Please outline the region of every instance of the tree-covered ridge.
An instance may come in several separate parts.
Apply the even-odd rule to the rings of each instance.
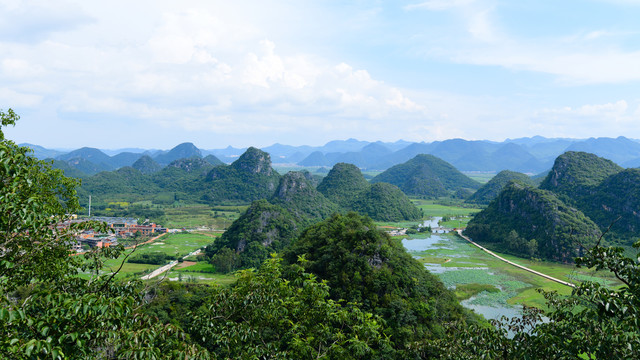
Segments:
[[[386,183],[382,185],[372,185],[367,182],[359,168],[352,164],[338,163],[331,170],[318,186],[318,190],[331,200],[337,203],[343,211],[356,211],[369,216],[378,221],[418,220],[422,215],[420,210],[410,201],[406,195],[395,186]]]
[[[256,200],[269,198],[275,190],[280,180],[280,176],[271,166],[271,160],[269,154],[258,149],[251,147],[248,150],[229,166],[218,166],[213,168],[206,176],[203,199],[211,203],[218,203],[227,201],[250,202]]]
[[[334,203],[329,200],[312,185],[311,180],[311,175],[307,172],[299,172],[291,171],[284,175],[281,179],[277,189],[269,200],[270,203],[279,205],[292,213],[301,225],[322,220],[339,211],[339,207]]]
[[[356,196],[351,206],[352,210],[365,214],[378,221],[390,221],[419,220],[424,215],[397,186],[387,183],[382,182],[371,185],[368,189],[363,191]]]
[[[339,206],[330,201],[309,182],[309,172],[289,172],[281,178],[280,183],[273,196],[268,200],[254,201],[249,209],[237,219],[218,241],[207,248],[207,254],[218,269],[228,270],[253,267],[265,260],[268,254],[273,251],[278,251],[294,240],[304,228],[327,218],[341,210]],[[395,186],[385,183],[370,185],[363,191],[352,195],[350,208],[381,221],[417,220],[422,217],[421,211]]]
[[[561,155],[556,159],[552,168],[548,175],[541,183],[539,187],[560,194],[566,195],[567,198],[572,199],[588,195],[592,192],[593,188],[597,186],[608,177],[617,173],[624,169],[607,159],[602,158],[590,153],[569,151]]]
[[[580,207],[589,217],[603,229],[605,229],[611,226],[610,233],[612,238],[622,239],[624,244],[629,245],[629,241],[623,239],[636,239],[640,230],[640,169],[634,168],[624,170],[609,177],[597,186],[592,196],[579,202]]]
[[[414,341],[442,336],[444,323],[464,320],[464,312],[452,292],[446,289],[438,279],[425,270],[424,266],[410,256],[399,241],[391,239],[389,235],[379,230],[370,218],[353,213],[343,215],[337,214],[326,220],[306,229],[299,239],[284,253],[285,260],[291,264],[297,263],[329,284],[331,298],[336,300],[343,299],[350,303],[356,302],[364,309],[382,317],[389,329],[387,334],[399,349],[408,350],[404,347]]]
[[[446,196],[464,188],[477,189],[481,186],[479,183],[467,177],[450,164],[432,155],[425,154],[421,154],[406,162],[392,167],[372,179],[372,183],[381,182],[386,182],[398,186],[405,194],[412,195],[432,197]]]
[[[177,168],[182,170],[188,173],[192,173],[196,172],[202,175],[205,175],[215,166],[210,163],[204,159],[195,157],[185,158],[178,159],[173,161],[166,166],[169,168]]]
[[[214,166],[223,165],[224,165],[224,162],[223,162],[218,158],[215,156],[210,154],[210,155],[205,156],[203,159],[209,163]]]
[[[354,195],[359,193],[369,188],[369,184],[362,174],[359,168],[352,164],[344,163],[338,163],[331,169],[327,175],[318,186],[317,190],[330,200],[344,208],[349,208],[354,199]]]
[[[224,232],[220,238],[206,248],[206,255],[211,258],[218,271],[226,272],[242,268],[257,268],[267,258],[270,253],[280,251],[298,236],[300,229],[298,222],[290,212],[280,206],[271,204],[265,199],[253,202],[249,208]]]
[[[146,175],[148,174],[152,174],[161,170],[162,166],[159,164],[148,155],[144,155],[141,157],[132,164],[132,167],[137,170]]]
[[[521,256],[542,258],[555,261],[572,262],[575,257],[581,255],[584,248],[579,245],[590,247],[600,235],[599,227],[580,211],[567,205],[559,199],[551,192],[516,182],[510,182],[503,190],[497,198],[492,201],[486,209],[476,215],[468,224],[465,233],[475,241],[506,252],[510,252]]]
[[[484,205],[489,204],[491,200],[497,197],[502,190],[509,182],[515,180],[535,187],[535,182],[530,177],[525,174],[520,173],[508,170],[503,170],[481,187],[470,197],[465,202]]]

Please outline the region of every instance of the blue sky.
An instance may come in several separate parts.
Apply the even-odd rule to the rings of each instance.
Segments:
[[[204,149],[231,146],[267,146],[275,143],[320,145],[335,139],[434,141],[452,138],[497,140],[528,136],[588,138],[602,136],[640,138],[640,21],[640,0],[526,1],[468,0],[386,1],[161,1],[41,1],[0,0],[0,109],[14,108],[23,117],[16,127],[5,130],[8,138],[55,148],[99,147],[104,148],[138,147],[167,149],[187,140]]]

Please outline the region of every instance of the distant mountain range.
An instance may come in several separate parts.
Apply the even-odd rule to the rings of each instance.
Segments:
[[[496,172],[508,170],[531,174],[541,173],[551,168],[556,157],[567,151],[584,151],[610,159],[624,167],[633,167],[640,166],[640,141],[623,137],[579,139],[534,137],[510,139],[501,142],[475,140],[453,139],[428,143],[414,143],[401,140],[396,142],[371,142],[352,139],[331,141],[322,146],[295,146],[276,144],[260,149],[270,154],[274,164],[284,164],[308,167],[332,167],[338,163],[351,163],[364,170],[378,170],[383,171],[395,165],[403,163],[420,154],[430,154],[448,162],[463,172]],[[207,159],[211,163],[219,161],[230,164],[246,151],[246,148],[200,149],[187,141],[167,151],[152,149],[147,150],[135,148],[116,150],[103,150],[87,147],[71,151],[54,150],[31,144],[20,144],[30,147],[38,158],[64,161],[72,168],[87,175],[92,175],[101,171],[109,171],[132,165],[143,156],[148,156],[162,167],[178,159],[194,157],[200,158],[210,156],[215,157]]]

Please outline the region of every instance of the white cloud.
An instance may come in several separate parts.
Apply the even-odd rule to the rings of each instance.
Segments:
[[[620,100],[614,103],[598,104],[589,104],[574,108],[567,106],[567,107],[547,109],[542,110],[541,113],[546,114],[551,114],[567,116],[596,117],[600,118],[611,117],[620,117],[626,114],[629,106],[625,100]]]
[[[430,0],[419,3],[411,4],[404,7],[408,10],[421,9],[425,9],[429,10],[436,11],[446,10],[459,7],[466,6],[475,2],[475,0]]]

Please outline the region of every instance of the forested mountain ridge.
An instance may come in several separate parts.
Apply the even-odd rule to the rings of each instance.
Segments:
[[[221,165],[213,168],[206,176],[203,189],[204,193],[202,199],[212,203],[218,203],[226,201],[230,201],[249,202],[270,197],[276,189],[281,177],[271,166],[271,159],[269,154],[251,146],[246,152],[230,165]]]
[[[573,236],[577,238],[573,245],[589,244],[589,237],[579,239],[578,233],[591,234],[592,239],[597,237],[591,226],[595,223],[600,232],[605,232],[604,241],[629,247],[635,242],[640,225],[640,169],[623,169],[611,161],[589,153],[569,151],[559,156],[555,161],[554,166],[542,182],[539,190],[528,187],[516,192],[513,184],[505,188],[493,202],[470,222],[466,232],[479,242],[500,243],[504,250],[530,256],[536,251],[528,251],[523,240],[540,242],[543,238],[555,241],[554,247],[544,247],[545,251],[539,251],[537,255],[550,259],[564,261],[578,254],[569,252],[567,246],[557,245],[563,243],[569,244],[566,236]],[[545,199],[548,206],[544,207],[531,205],[532,199]],[[538,228],[546,226],[553,231],[543,235],[540,230],[532,231],[531,226]],[[555,219],[565,219],[560,227]],[[544,219],[542,224],[531,219]]]
[[[270,203],[278,205],[286,209],[294,215],[301,225],[306,225],[307,222],[313,222],[322,220],[339,211],[339,206],[329,200],[312,185],[311,180],[311,175],[307,172],[295,172],[291,171],[284,175],[281,179],[277,189],[269,200]]]
[[[552,168],[547,176],[538,187],[565,195],[569,198],[579,197],[588,195],[599,184],[608,177],[623,170],[624,169],[610,160],[603,158],[591,153],[570,151],[561,155],[556,159]]]
[[[368,189],[369,184],[362,174],[359,168],[352,164],[344,163],[339,163],[334,166],[324,178],[317,188],[322,194],[330,200],[343,207],[348,208],[353,200],[354,195]]]
[[[441,141],[414,143],[400,140],[392,143],[359,141],[354,139],[332,141],[322,146],[294,146],[275,144],[261,149],[271,154],[275,163],[284,164],[296,164],[309,167],[320,166],[330,167],[340,162],[352,163],[364,170],[385,170],[393,166],[407,161],[419,154],[430,154],[449,162],[461,171],[474,171],[497,172],[504,170],[516,171],[530,174],[540,173],[550,168],[555,158],[567,151],[586,151],[616,161],[620,166],[640,166],[640,142],[623,137],[579,139],[547,138],[535,136],[530,138],[510,139],[501,142],[455,139]],[[167,151],[135,149],[109,150],[100,151],[114,155],[109,160],[96,163],[89,156],[79,156],[94,165],[83,167],[92,174],[99,171],[115,169],[124,166],[131,166],[139,156],[148,155],[165,165],[172,161],[182,157],[213,155],[227,163],[235,161],[246,149],[229,147],[222,149],[199,149],[190,143],[183,143]],[[34,152],[41,160],[48,157],[59,159],[69,151],[49,150],[37,145],[25,144],[34,148]],[[126,152],[121,156],[114,156]]]
[[[597,225],[577,209],[567,205],[557,198],[552,192],[521,183],[512,181],[502,191],[497,198],[492,201],[486,209],[475,215],[466,228],[465,233],[475,241],[506,252],[510,252],[521,256],[534,257],[563,262],[572,262],[574,258],[581,255],[584,249],[580,244],[588,248],[593,245],[601,233]]]
[[[489,204],[491,200],[497,197],[504,187],[511,181],[515,180],[533,186],[536,184],[531,178],[525,174],[520,173],[507,170],[503,170],[482,186],[470,197],[465,201],[468,203],[473,203],[485,205]]]
[[[343,215],[337,214],[326,220],[308,228],[304,232],[284,253],[284,259],[291,264],[298,263],[300,256],[305,258],[300,264],[308,271],[327,281],[331,296],[336,301],[342,299],[349,303],[358,303],[365,309],[386,319],[392,341],[402,344],[422,338],[432,338],[441,336],[443,323],[454,321],[462,321],[468,315],[457,302],[452,292],[446,289],[436,277],[424,269],[423,265],[410,256],[399,241],[390,238],[388,234],[378,230],[371,219],[354,213]]]
[[[443,160],[432,155],[424,154],[420,154],[405,163],[394,166],[373,178],[371,183],[382,182],[386,182],[398,186],[405,194],[418,196],[435,197],[446,196],[466,188],[473,189],[478,189],[481,185],[463,174],[452,165]]]
[[[418,220],[422,214],[409,199],[397,186],[387,183],[371,184],[366,181],[359,168],[352,164],[338,163],[332,168],[328,174],[317,187],[318,191],[322,193],[330,200],[337,204],[345,211],[358,211],[380,221]]]
[[[354,210],[380,221],[418,220],[422,216],[421,211],[394,185],[383,183],[370,185],[365,181],[366,188],[350,194],[340,187],[353,188],[354,181],[359,184],[353,168],[357,169],[357,176],[363,176],[355,166],[348,164],[337,164],[329,182],[336,186],[334,194],[341,194],[341,199],[345,199],[344,206],[340,206],[328,199],[311,184],[309,172],[289,172],[281,177],[278,187],[272,196],[267,200],[254,201],[246,212],[236,220],[217,242],[207,247],[206,253],[219,271],[228,271],[255,266],[265,260],[269,253],[283,249],[296,238],[305,227],[326,219],[336,213]]]

